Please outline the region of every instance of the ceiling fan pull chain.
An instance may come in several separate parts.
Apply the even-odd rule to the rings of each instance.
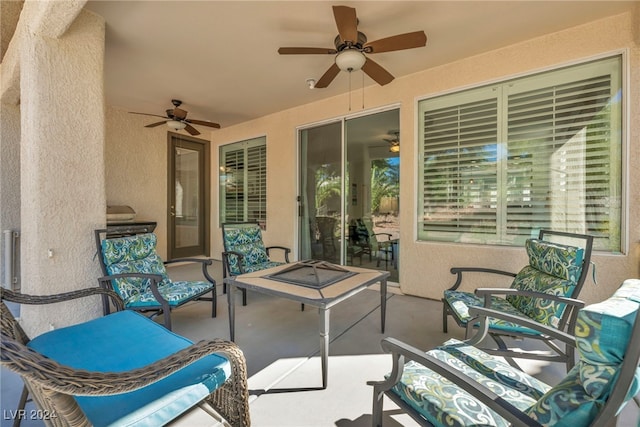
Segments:
[[[352,72],[350,71],[348,72],[349,76],[349,111],[351,111],[351,99],[352,95],[351,90],[351,80]]]
[[[362,78],[362,107],[363,111],[365,107],[364,96],[365,98],[364,89],[364,72],[361,72]]]

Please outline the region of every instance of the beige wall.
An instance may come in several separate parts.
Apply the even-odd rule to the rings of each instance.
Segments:
[[[372,109],[396,103],[401,104],[400,131],[403,136],[403,149],[401,153],[401,212],[400,283],[403,291],[410,294],[439,299],[443,290],[452,285],[451,266],[478,265],[511,270],[525,262],[525,254],[520,248],[421,242],[416,242],[416,149],[415,144],[417,99],[444,92],[497,80],[624,50],[629,73],[627,89],[629,136],[629,177],[627,181],[629,222],[627,232],[629,251],[624,255],[594,254],[593,259],[597,266],[598,287],[589,278],[582,295],[586,301],[593,301],[604,298],[626,278],[639,276],[640,202],[638,194],[640,162],[640,128],[639,117],[640,57],[637,29],[640,21],[637,10],[635,15],[628,13],[587,24],[397,79],[385,87],[374,86],[366,88],[366,108]],[[268,202],[267,212],[268,229],[264,236],[267,243],[295,247],[297,234],[296,199],[297,164],[296,127],[348,114],[348,96],[344,95],[281,112],[212,133],[212,165],[218,165],[218,145],[239,141],[263,134],[267,136]],[[218,259],[222,249],[217,219],[217,177],[213,177],[213,194],[212,255]],[[484,287],[496,283],[482,283]]]

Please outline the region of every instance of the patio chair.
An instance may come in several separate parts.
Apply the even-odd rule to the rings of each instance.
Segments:
[[[26,385],[18,409],[23,411],[28,392],[32,396],[40,418],[49,426],[124,426],[163,425],[190,411],[215,411],[233,426],[250,426],[246,364],[242,352],[234,343],[220,340],[202,341],[195,344],[183,337],[175,334],[145,316],[130,310],[122,310],[124,305],[118,294],[109,289],[95,287],[51,296],[34,296],[16,293],[0,287],[1,340],[0,359],[2,366],[20,375]],[[78,324],[49,331],[30,340],[5,303],[7,301],[19,304],[50,304],[98,295],[109,298],[117,311],[108,315]]]
[[[469,337],[472,329],[478,326],[477,319],[469,313],[470,307],[483,306],[499,310],[514,315],[514,320],[507,322],[497,319],[490,319],[488,335],[496,342],[496,348],[482,347],[487,353],[505,356],[515,366],[513,357],[528,358],[565,363],[568,371],[573,366],[574,360],[573,348],[558,346],[552,337],[527,327],[520,320],[533,320],[547,326],[566,332],[575,318],[579,306],[576,302],[587,276],[594,237],[588,235],[542,230],[537,239],[527,239],[525,247],[530,262],[517,273],[479,267],[452,268],[451,273],[457,275],[457,280],[452,287],[444,292],[443,303],[443,331],[447,333],[447,319],[450,315],[460,327],[466,327],[465,338]],[[472,273],[481,273],[514,277],[510,288],[479,288],[472,292],[460,291],[464,274],[468,277]],[[549,351],[542,355],[539,351],[524,350],[517,348],[510,348],[505,341],[505,337],[534,339],[544,344]],[[571,245],[556,242],[572,243]]]
[[[320,241],[322,249],[322,260],[331,261],[335,262],[337,259],[339,249],[338,248],[336,235],[337,231],[338,219],[333,217],[316,217],[316,222]]]
[[[258,223],[254,222],[245,222],[241,223],[226,223],[222,224],[222,232],[224,251],[222,254],[223,268],[223,278],[231,277],[246,273],[262,270],[284,264],[289,262],[289,257],[290,249],[282,246],[273,246],[265,247],[262,237],[261,229]],[[283,251],[285,262],[272,261],[270,258],[270,252],[273,248]],[[247,302],[246,289],[241,289],[243,306],[246,306]],[[223,283],[223,292],[226,292],[226,284]]]
[[[628,279],[609,299],[579,310],[574,336],[534,321],[527,321],[528,326],[578,349],[579,360],[566,377],[553,386],[515,368],[499,357],[488,354],[474,346],[484,338],[489,324],[488,317],[511,321],[514,316],[499,310],[476,307],[469,308],[481,325],[476,336],[466,342],[453,339],[434,349],[424,352],[392,338],[384,338],[381,347],[392,354],[393,368],[386,380],[369,382],[374,388],[372,426],[381,427],[383,397],[387,396],[422,426],[550,426],[601,427],[615,424],[615,418],[622,408],[640,389],[640,320],[637,314],[640,303],[640,279]]]
[[[95,237],[103,276],[97,280],[102,288],[112,288],[124,300],[125,308],[142,312],[154,317],[164,313],[164,326],[171,331],[171,311],[189,302],[199,300],[212,301],[212,317],[216,317],[217,303],[216,282],[208,272],[208,268],[212,263],[212,259],[188,258],[181,258],[163,262],[156,251],[157,238],[152,232],[111,238],[106,234],[106,230],[95,230]],[[200,263],[205,281],[171,281],[164,266],[171,263]],[[110,313],[109,301],[103,297],[103,307],[105,315]],[[211,292],[211,297],[205,296]]]
[[[393,256],[392,237],[391,233],[373,233],[373,225],[369,218],[357,218],[355,222],[354,234],[351,239],[354,245],[359,246],[364,254],[368,254],[370,263],[372,260],[372,256],[376,255],[376,266],[379,267],[381,260],[384,260],[386,269]]]

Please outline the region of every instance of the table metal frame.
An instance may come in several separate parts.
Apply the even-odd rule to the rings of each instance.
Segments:
[[[322,369],[322,389],[327,388],[328,372],[330,308],[376,283],[380,283],[381,333],[385,332],[387,284],[388,271],[373,270],[351,266],[340,266],[357,274],[322,288],[316,289],[290,283],[286,283],[265,277],[291,265],[286,265],[227,278],[223,280],[229,287],[227,295],[229,310],[230,341],[235,341],[235,295],[234,288],[245,289],[289,299],[318,308],[319,317],[320,350]]]

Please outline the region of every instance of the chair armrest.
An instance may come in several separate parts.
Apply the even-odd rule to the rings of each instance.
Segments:
[[[0,287],[0,299],[22,304],[35,305],[57,303],[90,296],[98,295],[102,295],[110,298],[117,310],[115,311],[120,311],[124,309],[124,304],[122,299],[116,292],[111,289],[99,287],[92,287],[58,294],[48,295],[31,295],[16,292]]]
[[[527,317],[522,317],[485,307],[469,307],[469,314],[472,316],[478,316],[477,320],[480,324],[475,335],[465,341],[471,345],[476,345],[484,339],[488,331],[489,323],[486,318],[493,318],[515,323],[522,326],[535,330],[574,347],[576,347],[576,341],[574,336],[551,326],[544,325]]]
[[[563,314],[558,325],[557,329],[562,330],[573,330],[577,316],[578,310],[586,306],[583,301],[572,298],[537,291],[508,288],[478,288],[474,293],[484,299],[484,306],[490,308],[491,304],[492,296],[498,295],[511,296],[520,296],[558,302],[567,304],[568,308]],[[521,324],[523,322],[514,322]]]
[[[24,377],[39,384],[44,388],[68,395],[79,396],[104,396],[124,393],[136,390],[158,381],[202,358],[213,353],[220,353],[229,359],[232,365],[232,377],[234,381],[244,381],[246,390],[246,369],[245,360],[241,350],[234,343],[221,340],[201,341],[158,361],[138,369],[122,372],[91,372],[62,365],[48,358],[3,334],[1,338],[1,346],[0,359],[4,366]],[[237,378],[244,373],[244,379]]]
[[[451,274],[457,274],[456,281],[452,287],[447,290],[451,290],[449,291],[457,290],[460,285],[461,285],[463,277],[463,273],[485,273],[501,275],[507,276],[515,278],[517,275],[516,273],[500,270],[487,268],[475,267],[454,267],[450,269]]]
[[[289,263],[289,254],[291,251],[289,248],[281,246],[270,246],[265,248],[268,256],[269,256],[270,249],[278,249],[284,251],[284,255],[286,263]]]
[[[241,273],[244,273],[244,270],[242,266],[242,261],[244,258],[244,254],[236,251],[222,251],[223,272],[223,276],[226,277],[231,274],[229,270],[229,256],[234,256],[238,258],[238,267]]]
[[[213,260],[209,258],[203,259],[205,258],[179,258],[171,260],[164,261],[165,266],[166,265],[174,263],[200,263],[202,268],[202,272],[207,281],[208,281],[214,285],[216,284],[216,280],[212,277],[208,271],[208,266],[213,265]]]
[[[513,296],[522,296],[542,299],[565,303],[579,309],[584,307],[586,305],[583,301],[576,299],[542,292],[527,290],[523,290],[511,288],[479,288],[475,290],[475,294],[482,297],[498,295]],[[485,298],[485,307],[489,307],[490,302],[490,298]]]
[[[514,426],[542,426],[537,421],[529,417],[517,408],[499,396],[483,385],[478,383],[441,361],[416,348],[391,337],[382,339],[382,348],[387,352],[392,354],[393,366],[392,372],[386,381],[374,382],[368,382],[369,385],[373,385],[376,391],[388,391],[401,379],[404,365],[409,359],[415,361],[448,379],[504,418]]]
[[[158,289],[158,284],[162,282],[163,278],[162,275],[142,273],[119,273],[121,274],[116,274],[105,276],[98,278],[98,282],[102,288],[108,289],[110,282],[115,279],[138,278],[149,279],[149,286],[155,298],[165,309],[168,314],[168,302],[163,298]],[[109,314],[109,310],[105,304],[104,311],[104,315]]]

